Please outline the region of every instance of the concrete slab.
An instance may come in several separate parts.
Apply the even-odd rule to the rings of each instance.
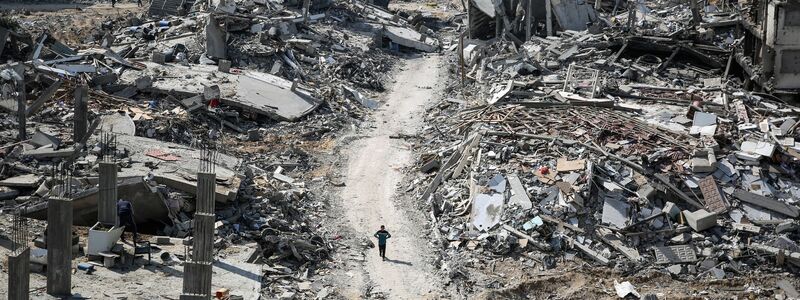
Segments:
[[[368,98],[359,92],[355,89],[344,85],[342,85],[342,89],[347,93],[345,94],[350,94],[353,98],[365,107],[372,109],[373,109],[377,108],[379,104],[378,102]]]
[[[386,26],[384,29],[384,35],[390,39],[393,42],[400,45],[426,52],[435,52],[439,47],[438,41],[432,38],[425,36],[418,32],[410,28],[393,26]]]
[[[291,83],[279,77],[264,73],[254,72],[248,72],[239,77],[236,100],[223,100],[224,103],[246,109],[250,109],[261,112],[279,120],[294,121],[316,109],[320,103],[308,93],[302,92],[296,89],[291,90]]]
[[[61,141],[56,137],[50,134],[48,134],[38,130],[37,129],[29,142],[36,147],[40,147],[50,145],[53,149],[57,149],[61,145]]]
[[[33,188],[38,187],[44,177],[34,174],[25,174],[27,175],[22,175],[8,178],[0,181],[0,186],[13,187],[24,187]]]
[[[496,174],[489,180],[488,184],[489,188],[497,193],[504,193],[506,189],[506,182],[507,182],[505,178],[502,174]]]
[[[743,190],[737,189],[734,193],[735,197],[744,202],[768,209],[793,218],[797,218],[800,214],[800,210],[796,206],[790,205],[780,201],[767,197],[748,192]]]
[[[562,29],[569,30],[582,31],[588,29],[587,24],[594,22],[597,18],[594,8],[589,4],[584,1],[581,5],[578,1],[556,0],[551,0],[552,12],[555,16],[558,23]]]
[[[165,221],[169,220],[167,207],[164,200],[156,189],[145,184],[140,175],[133,177],[120,177],[118,183],[118,195],[131,201],[135,211],[134,217],[134,221],[138,223],[143,223],[156,220]],[[76,194],[73,198],[72,204],[73,225],[80,226],[93,226],[97,221],[97,202],[99,198],[99,191],[96,187]],[[47,216],[47,205],[29,207],[25,213],[26,217],[38,219],[45,219]]]
[[[618,228],[622,228],[626,227],[630,218],[628,212],[630,205],[624,201],[610,198],[606,198],[603,206],[602,217],[602,223],[612,225]]]
[[[502,214],[505,197],[501,194],[494,193],[496,194],[478,194],[475,198],[473,202],[471,216],[471,222],[476,229],[483,231],[487,231],[497,225],[500,221]]]
[[[179,98],[189,98],[203,93],[206,87],[217,86],[219,90],[219,98],[223,104],[264,115],[279,121],[293,121],[309,113],[318,107],[321,102],[313,97],[313,92],[301,85],[296,85],[293,90],[293,82],[274,75],[254,71],[250,71],[243,74],[234,74],[218,72],[216,66],[206,65],[192,65],[191,68],[179,65],[164,66],[150,62],[142,62],[147,68],[143,71],[129,70],[122,74],[122,81],[128,84],[133,84],[139,77],[160,74],[159,80],[153,82],[149,90],[174,94],[178,94]]]
[[[514,204],[518,205],[524,209],[528,209],[532,208],[532,203],[529,197],[527,192],[519,178],[516,174],[511,174],[507,176],[511,191],[511,195],[509,199],[509,204]]]

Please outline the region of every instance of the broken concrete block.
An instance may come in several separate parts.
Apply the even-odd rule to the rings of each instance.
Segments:
[[[755,154],[766,157],[771,157],[775,150],[775,144],[771,142],[765,142],[759,141],[755,142],[751,141],[746,141],[741,144],[741,150],[751,154]]]
[[[61,141],[57,138],[55,136],[44,133],[38,130],[37,129],[33,136],[29,142],[36,147],[40,147],[50,145],[54,149],[58,149],[61,143]]]
[[[664,206],[662,210],[663,211],[667,213],[671,218],[675,218],[679,215],[681,211],[680,210],[676,205],[675,203],[667,201]]]
[[[796,224],[792,221],[786,221],[776,225],[775,232],[778,234],[796,231],[798,230],[798,225]]]
[[[709,212],[704,209],[701,209],[694,212],[691,212],[687,210],[683,211],[683,214],[687,224],[694,230],[698,232],[703,231],[716,226],[717,215]]]
[[[689,233],[681,233],[670,239],[671,242],[677,244],[685,244],[692,240],[692,235]]]
[[[646,199],[652,199],[656,192],[655,188],[649,184],[645,184],[638,189],[637,194],[640,197]]]
[[[231,61],[229,60],[219,60],[218,67],[218,71],[226,73],[229,73],[230,71],[231,65]]]
[[[142,76],[144,77],[140,77],[135,80],[135,85],[136,89],[141,90],[147,89],[148,88],[152,86],[153,79],[149,76]]]
[[[164,64],[166,61],[166,56],[164,53],[158,52],[154,52],[152,56],[152,62],[160,64]]]
[[[172,244],[171,242],[171,238],[167,236],[154,236],[153,239],[155,244],[162,245],[168,245]]]
[[[102,86],[114,83],[119,79],[118,75],[112,72],[110,72],[105,74],[99,75],[93,77],[90,83],[93,86]]]
[[[666,268],[666,270],[670,273],[674,275],[680,275],[683,271],[683,266],[681,265],[675,264],[677,265],[672,265]]]
[[[715,172],[717,164],[716,157],[710,149],[700,150],[695,152],[694,156],[691,161],[692,163],[692,172],[699,173],[704,173]]]

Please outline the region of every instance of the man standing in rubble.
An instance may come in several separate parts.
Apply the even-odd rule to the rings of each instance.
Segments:
[[[124,227],[126,231],[129,230],[132,232],[133,244],[135,245],[138,239],[137,228],[133,218],[133,211],[132,204],[128,201],[124,199],[119,199],[117,203],[117,211],[120,225]],[[121,236],[122,243],[125,243],[124,230]]]
[[[387,260],[386,259],[385,255],[387,239],[391,237],[391,235],[389,232],[385,230],[385,226],[381,224],[380,228],[381,229],[374,234],[374,235],[378,240],[379,253],[383,261]]]

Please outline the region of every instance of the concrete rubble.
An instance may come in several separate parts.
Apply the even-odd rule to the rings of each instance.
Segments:
[[[164,265],[183,264],[195,279],[208,262],[177,253],[185,245],[206,246],[197,224],[208,225],[201,219],[198,171],[205,162],[201,149],[216,148],[213,223],[213,251],[218,254],[229,249],[247,248],[250,254],[229,264],[260,273],[237,280],[240,273],[223,267],[230,262],[214,262],[214,288],[219,281],[229,282],[230,294],[252,299],[260,297],[307,298],[331,293],[333,287],[311,282],[326,272],[334,245],[319,228],[322,216],[320,198],[309,191],[309,171],[320,164],[308,153],[369,116],[370,111],[382,105],[378,99],[399,54],[438,51],[441,46],[435,32],[420,18],[411,18],[406,11],[389,11],[386,3],[315,1],[153,1],[138,13],[109,18],[75,38],[60,40],[61,33],[53,34],[18,11],[0,13],[0,115],[3,146],[0,155],[0,208],[4,214],[17,212],[33,220],[48,220],[48,199],[59,197],[69,200],[74,236],[72,261],[88,261],[89,269],[121,270],[119,265],[150,264],[150,256],[160,257]],[[85,251],[85,229],[106,228],[96,225],[100,198],[99,162],[111,159],[118,165],[116,192],[135,207],[134,220],[141,234],[161,246],[145,250],[113,240],[107,241],[110,251]],[[39,235],[32,253],[48,253],[42,228],[30,228]],[[63,182],[55,172],[68,165],[69,182]],[[243,289],[238,280],[257,281],[256,290]],[[43,259],[34,259],[34,272],[46,267]],[[184,297],[192,297],[198,287],[184,287]],[[82,296],[105,298],[89,291],[84,290]],[[76,285],[71,293],[89,287]],[[143,296],[152,299],[177,295]],[[128,261],[130,252],[135,254],[135,262]],[[59,285],[58,293],[71,292]],[[215,269],[222,263],[224,272]]]
[[[32,289],[16,287],[15,293],[93,298],[210,299],[213,292],[221,299],[382,298],[367,281],[362,295],[342,295],[326,276],[367,260],[344,242],[341,228],[331,228],[330,188],[344,186],[320,157],[340,154],[334,144],[384,106],[382,99],[400,57],[442,54],[448,78],[442,101],[429,107],[420,134],[388,133],[392,139],[408,139],[419,159],[399,189],[417,202],[403,211],[422,210],[428,222],[423,233],[436,255],[433,264],[451,298],[469,298],[484,292],[487,298],[580,298],[667,299],[673,297],[796,298],[800,258],[800,105],[800,1],[669,1],[463,0],[459,3],[382,1],[152,0],[146,7],[106,15],[98,22],[76,22],[73,17],[0,9],[0,208],[0,232],[6,236],[8,219],[30,218],[30,238],[12,241],[31,262],[14,257],[13,269],[47,276],[30,277]],[[131,200],[142,243],[122,243],[119,222],[101,222],[108,194]],[[152,285],[184,286],[182,291],[108,291],[92,283],[117,281],[121,274],[135,274]],[[650,280],[668,280],[690,288],[663,292]],[[370,279],[367,272],[346,271],[347,280]],[[98,1],[73,1],[75,14]],[[436,6],[441,12],[407,10],[408,6]],[[584,280],[567,296],[556,290]],[[101,164],[113,164],[108,168],[116,177],[101,177]]]
[[[798,3],[779,2],[723,4],[710,1],[693,14],[689,4],[663,1],[575,3],[564,1],[469,1],[465,35],[454,39],[448,55],[451,80],[444,97],[456,99],[440,104],[426,116],[426,127],[418,145],[419,169],[409,171],[414,178],[405,191],[419,199],[430,215],[431,238],[440,255],[439,269],[461,290],[474,292],[506,288],[505,292],[522,293],[519,281],[500,279],[494,266],[504,264],[544,272],[556,265],[565,269],[577,256],[595,269],[611,269],[626,276],[608,288],[622,298],[651,298],[630,283],[649,273],[664,274],[680,280],[733,279],[784,271],[796,275],[800,267],[792,258],[800,231],[782,231],[783,226],[797,226],[800,191],[797,118],[799,112],[797,90],[780,89],[777,85],[791,75],[771,68],[755,69],[753,39],[761,39],[760,30],[784,32],[792,36],[766,36],[784,41],[762,49],[800,46],[796,33],[775,19],[797,12]],[[494,178],[508,178],[511,188],[497,191]],[[432,160],[444,162],[438,170],[429,173],[426,163]],[[747,27],[760,15],[771,16],[758,27]],[[783,64],[797,61],[783,53]],[[781,259],[772,256],[782,250]],[[769,292],[755,297],[771,297]]]

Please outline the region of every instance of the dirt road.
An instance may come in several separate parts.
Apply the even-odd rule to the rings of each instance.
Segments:
[[[426,240],[422,235],[421,225],[410,221],[408,214],[424,214],[417,211],[410,211],[398,203],[396,194],[397,186],[403,176],[399,170],[413,162],[408,145],[402,139],[390,139],[391,135],[400,133],[413,134],[422,123],[425,105],[432,102],[439,77],[439,55],[409,59],[402,71],[395,77],[396,81],[385,103],[376,115],[376,126],[362,139],[351,144],[348,151],[349,161],[345,186],[341,195],[348,222],[360,236],[371,237],[383,223],[391,234],[387,248],[387,261],[382,261],[378,255],[377,247],[368,252],[364,272],[375,290],[383,293],[390,299],[419,299],[432,298],[438,290],[433,266],[426,259],[430,257]]]

